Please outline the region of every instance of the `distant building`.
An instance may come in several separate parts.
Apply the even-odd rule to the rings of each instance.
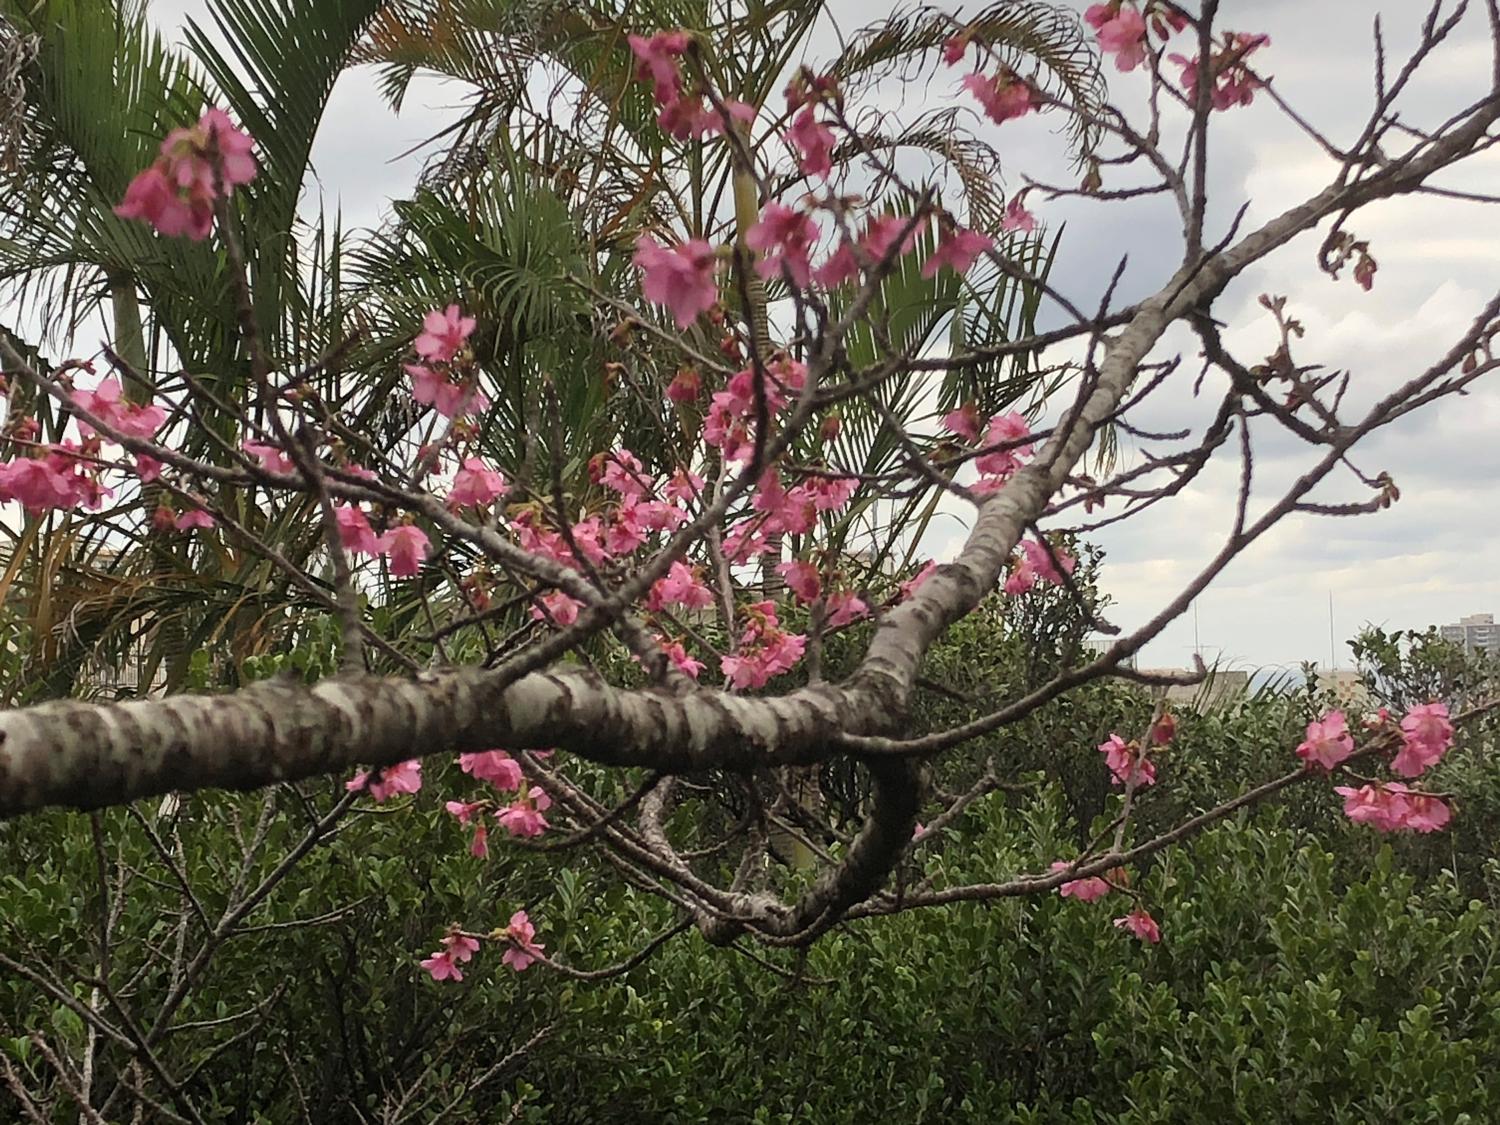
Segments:
[[[1318,690],[1332,694],[1340,705],[1357,709],[1366,709],[1372,701],[1368,688],[1356,670],[1318,668],[1315,674],[1315,685]]]
[[[1458,623],[1441,626],[1439,630],[1442,639],[1459,645],[1470,652],[1482,652],[1492,656],[1500,657],[1500,626],[1496,625],[1493,614],[1485,613],[1461,617]]]

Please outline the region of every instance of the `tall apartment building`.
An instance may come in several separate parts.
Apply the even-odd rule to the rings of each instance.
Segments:
[[[1496,625],[1492,613],[1465,615],[1455,624],[1441,626],[1439,631],[1443,639],[1463,646],[1467,650],[1473,652],[1484,652],[1494,656],[1500,656],[1500,626]]]

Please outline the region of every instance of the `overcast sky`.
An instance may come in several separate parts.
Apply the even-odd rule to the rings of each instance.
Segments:
[[[1372,441],[1355,461],[1368,472],[1390,471],[1403,494],[1392,510],[1356,520],[1297,518],[1254,545],[1198,603],[1197,627],[1205,655],[1238,667],[1330,660],[1330,593],[1340,666],[1352,663],[1343,641],[1366,623],[1415,629],[1500,607],[1500,535],[1493,484],[1500,472],[1500,391],[1493,385],[1401,422]],[[1309,331],[1297,358],[1351,371],[1353,398],[1366,403],[1429,363],[1500,286],[1500,214],[1480,205],[1425,199],[1396,201],[1362,213],[1354,227],[1381,264],[1373,292],[1326,278],[1315,265],[1319,234],[1302,238],[1235,283],[1216,306],[1229,345],[1252,363],[1274,347],[1273,326],[1255,302],[1259,292],[1282,293]],[[1391,53],[1412,41],[1423,3],[1355,0],[1226,0],[1222,26],[1271,34],[1273,44],[1256,59],[1290,101],[1334,139],[1347,139],[1361,122],[1372,93],[1371,19],[1380,11]],[[342,208],[346,226],[378,222],[389,200],[409,191],[422,158],[403,154],[450,120],[455,90],[421,83],[399,119],[382,107],[369,72],[354,71],[340,80],[315,149],[311,207]],[[1116,623],[1128,629],[1152,616],[1221,544],[1233,507],[1236,467],[1228,461],[1210,469],[1179,501],[1095,537],[1108,553],[1104,578]],[[1130,255],[1121,296],[1127,300],[1154,291],[1169,275],[1180,251],[1180,231],[1170,204],[1155,198],[1125,205],[1032,200],[1040,219],[1068,225],[1052,280],[1083,305],[1096,299],[1119,256]],[[1218,236],[1239,205],[1249,202],[1248,223],[1260,222],[1323,185],[1330,173],[1329,161],[1262,97],[1251,106],[1215,116],[1211,147]],[[1484,93],[1489,63],[1481,17],[1440,54],[1407,103],[1414,123],[1435,123]],[[990,133],[1007,160],[1007,190],[1020,186],[1023,172],[1054,179],[1067,170],[1054,120],[1031,118]],[[1186,424],[1203,413],[1191,395],[1195,349],[1176,336],[1185,363],[1147,414],[1152,425]],[[1266,497],[1310,464],[1308,452],[1266,433],[1255,466]],[[1185,666],[1194,651],[1194,619],[1190,613],[1148,648],[1143,664]],[[880,92],[913,111],[955,97],[957,75],[942,71],[925,95],[903,88]],[[829,6],[845,34],[894,7],[885,0],[836,0]],[[148,11],[169,31],[205,10],[204,0],[150,0]],[[1451,187],[1493,184],[1499,164],[1487,155]],[[1143,74],[1111,75],[1116,99],[1127,106],[1145,88]],[[1322,499],[1364,499],[1369,493],[1348,481],[1324,487]],[[956,548],[962,530],[952,525],[931,544],[939,558]],[[834,44],[832,28],[820,41],[825,56]],[[976,6],[939,4],[949,12]]]

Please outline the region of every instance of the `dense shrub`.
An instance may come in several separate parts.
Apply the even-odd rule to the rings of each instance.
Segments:
[[[156,1053],[217,1121],[406,1120],[613,1122],[1069,1121],[1194,1122],[1207,1120],[1484,1121],[1500,1117],[1500,902],[1500,774],[1483,729],[1441,765],[1440,785],[1457,796],[1454,829],[1431,837],[1384,838],[1346,823],[1325,783],[1295,786],[1279,804],[1250,811],[1138,870],[1136,884],[1164,928],[1161,945],[1147,948],[1110,925],[1128,907],[1120,894],[1090,905],[1058,898],[1010,899],[845,923],[807,952],[711,947],[689,932],[623,975],[596,982],[566,980],[537,967],[517,976],[485,950],[461,984],[434,984],[415,965],[450,921],[488,928],[524,906],[538,919],[549,954],[586,969],[625,959],[675,922],[670,907],[629,887],[587,852],[540,856],[501,847],[485,862],[466,854],[467,835],[428,792],[407,808],[361,808],[309,854],[217,949]],[[99,814],[97,841],[90,819],[56,812],[0,825],[0,846],[12,861],[0,881],[0,951],[82,1002],[90,1000],[101,912],[109,917],[114,979],[130,981],[119,998],[149,1022],[202,943],[201,911],[215,924],[236,888],[253,888],[277,866],[339,789],[331,783],[252,797],[217,794]],[[1023,787],[990,795],[914,854],[901,880],[997,881],[1074,853],[1118,808],[1096,755],[1056,749],[1147,722],[1152,701],[1127,684],[1094,683],[981,742],[974,753]],[[1184,718],[1157,785],[1140,796],[1134,828],[1138,840],[1221,795],[1287,771],[1301,727],[1328,702],[1308,692],[1266,692]],[[977,692],[1014,689],[1060,631],[983,613],[961,624],[932,661],[926,720],[936,725],[963,717]],[[37,1029],[75,1058],[88,1052],[84,1022],[36,980],[0,971],[0,1049],[37,1084],[55,1080],[27,1033]],[[307,642],[236,675],[322,674],[326,641],[313,631]],[[428,763],[430,789],[443,793],[465,784],[455,770]],[[625,781],[599,773],[596,795],[618,799]],[[1410,650],[1399,646],[1382,673],[1397,683]],[[188,874],[197,902],[187,898],[162,853]],[[110,896],[99,896],[101,854]]]

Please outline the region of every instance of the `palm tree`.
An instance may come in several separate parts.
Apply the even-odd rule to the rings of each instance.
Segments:
[[[266,173],[235,199],[267,349],[290,369],[309,365],[360,331],[310,382],[376,460],[407,440],[422,420],[405,396],[397,355],[423,310],[457,298],[481,320],[475,347],[494,391],[482,438],[486,453],[515,477],[532,480],[554,460],[571,489],[588,454],[624,436],[651,465],[676,461],[689,439],[657,416],[653,394],[616,395],[621,380],[659,391],[672,368],[648,337],[637,337],[621,365],[612,336],[636,282],[628,254],[643,230],[732,241],[757,209],[753,180],[732,165],[725,144],[668,145],[633,67],[625,32],[683,25],[701,32],[703,77],[762,110],[747,145],[778,191],[796,191],[798,177],[779,162],[776,93],[827,11],[813,0],[621,4],[551,0],[332,0],[295,5],[213,0],[209,30],[190,24],[184,46],[168,46],[147,23],[144,0],[93,0],[0,0],[0,57],[18,60],[23,109],[0,171],[0,290],[43,312],[44,334],[64,338],[96,312],[108,315],[115,352],[134,374],[139,397],[196,383],[196,412],[179,427],[187,453],[210,460],[231,460],[232,418],[214,400],[256,411],[224,256],[210,245],[156,238],[111,210],[166,130],[195,117],[205,101],[225,105],[257,139]],[[240,658],[280,642],[316,606],[264,557],[218,537],[188,546],[146,532],[154,495],[146,489],[101,516],[33,518],[13,536],[0,601],[11,595],[14,627],[37,645],[31,675],[14,691],[59,694],[74,686],[85,660],[108,664],[137,653],[140,678],[178,687],[194,677],[193,654],[218,644]],[[350,233],[334,222],[298,220],[312,143],[337,76],[357,61],[379,65],[383,92],[397,110],[419,72],[463,82],[471,97],[393,222],[379,231]],[[943,342],[982,343],[1025,331],[1035,311],[1035,292],[992,273],[962,284],[901,269],[880,294],[890,332],[917,351]],[[1036,1],[992,5],[968,24],[1085,111],[1103,94],[1094,57],[1069,13]],[[864,127],[860,148],[925,156],[954,170],[969,222],[995,230],[1002,202],[997,154],[945,109],[898,128]],[[851,90],[886,77],[912,77],[954,27],[951,17],[923,9],[897,14],[846,43],[825,70]],[[998,370],[892,387],[883,406],[897,417],[969,396],[994,409],[1033,390],[1039,376],[1024,356]],[[304,500],[265,513],[248,497],[224,496],[238,523],[297,567],[317,566],[319,535]],[[878,474],[901,454],[895,433],[874,406],[848,410],[834,454],[844,467]],[[422,624],[430,592],[403,583],[380,593],[391,628]],[[930,495],[895,513],[856,507],[841,531],[931,510]],[[877,343],[865,329],[848,341],[853,362],[873,360]],[[1073,119],[1071,137],[1081,158],[1093,144],[1084,113]],[[550,76],[569,107],[564,114],[538,92],[537,75]],[[57,437],[67,418],[35,402],[45,435]],[[1039,272],[1051,257],[1039,242],[1024,247]],[[784,295],[754,283],[757,304]]]
[[[249,0],[215,0],[211,18],[232,47],[226,55],[199,26],[189,25],[186,47],[168,46],[147,22],[144,0],[0,0],[0,40],[9,45],[20,106],[0,176],[0,288],[15,306],[39,310],[42,334],[66,340],[94,314],[106,314],[114,349],[134,375],[128,392],[142,399],[180,384],[179,370],[193,374],[224,403],[248,403],[248,379],[224,257],[210,245],[158,238],[111,213],[130,178],[149,162],[167,130],[194,119],[207,101],[226,106],[257,135],[266,173],[237,199],[259,315],[275,355],[311,357],[326,349],[346,331],[336,294],[338,243],[299,223],[297,205],[311,146],[333,85],[380,6],[377,0],[330,0],[313,5],[268,5]],[[9,560],[25,610],[15,625],[38,644],[32,668],[41,679],[11,690],[66,691],[87,653],[110,662],[140,648],[147,683],[169,656],[168,684],[183,682],[191,654],[214,635],[249,637],[285,596],[266,566],[219,545],[192,554],[130,530],[129,510],[145,514],[155,495],[146,489],[100,518],[30,518],[12,542]],[[223,458],[230,420],[206,402],[192,425],[180,427],[185,448],[207,459]],[[267,522],[245,504],[243,518],[294,557],[305,557],[315,541],[295,531],[296,519]],[[56,438],[67,421],[46,402],[31,402],[46,435]],[[50,369],[37,341],[31,349],[38,363]],[[13,337],[27,326],[6,324]]]
[[[760,113],[745,143],[777,194],[792,195],[808,184],[781,157],[779,94],[814,34],[829,27],[827,5],[813,0],[652,0],[624,5],[604,0],[395,0],[378,15],[357,57],[379,65],[383,95],[399,110],[418,74],[439,75],[468,92],[464,110],[438,139],[416,200],[351,259],[351,271],[376,303],[407,309],[431,297],[432,276],[463,279],[465,296],[486,322],[506,325],[502,355],[509,366],[493,454],[507,467],[521,464],[541,372],[549,374],[563,396],[566,449],[598,449],[624,434],[637,453],[671,464],[687,442],[627,407],[601,417],[601,356],[583,335],[558,345],[558,325],[589,326],[585,310],[569,293],[568,279],[582,262],[598,298],[628,299],[636,278],[627,258],[640,232],[732,242],[758,214],[755,181],[730,161],[730,146],[710,141],[675,144],[661,131],[646,84],[636,81],[626,34],[680,26],[696,31],[706,84],[751,103]],[[955,347],[995,342],[1023,331],[1035,315],[1038,292],[989,270],[962,285],[949,276],[924,280],[910,264],[890,279],[880,297],[898,344],[920,352],[949,338]],[[1052,3],[1016,0],[989,6],[962,24],[1080,111],[1069,120],[1070,141],[1080,162],[1096,142],[1088,122],[1104,96],[1096,58],[1073,13]],[[999,155],[946,107],[894,128],[878,122],[835,153],[836,162],[853,167],[869,149],[888,157],[918,154],[953,172],[970,225],[998,231],[1004,203]],[[821,70],[852,95],[882,80],[922,78],[937,48],[961,25],[929,7],[899,11],[847,41]],[[893,388],[885,406],[904,419],[925,402],[947,408],[966,398],[995,410],[1032,391],[1038,380],[1028,356],[1000,367],[954,374],[932,387],[915,381]],[[879,474],[900,454],[895,435],[874,406],[854,406],[836,446],[839,464]],[[1046,244],[1013,242],[1010,248],[1044,276],[1051,254]],[[873,362],[877,345],[866,326],[849,341],[852,363]],[[758,305],[783,294],[751,278],[751,297]],[[888,179],[865,184],[870,194],[896,196]],[[507,261],[504,247],[524,248],[525,262]],[[663,362],[655,375],[670,379],[673,366]]]

